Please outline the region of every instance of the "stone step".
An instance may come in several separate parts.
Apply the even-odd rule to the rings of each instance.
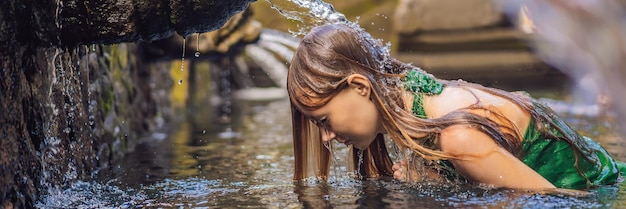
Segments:
[[[477,28],[499,25],[505,21],[500,10],[492,0],[400,0],[394,14],[394,27],[400,34],[412,34],[418,32],[444,30],[453,30]]]
[[[529,37],[521,32],[511,28],[505,28],[499,27],[497,28],[490,28],[475,30],[467,30],[445,31],[430,32],[411,35],[400,35],[399,40],[399,51],[423,52],[428,51],[473,51],[496,50],[527,50],[530,48],[525,40]]]
[[[460,79],[482,83],[489,82],[490,80],[513,81],[525,78],[536,79],[546,79],[550,80],[551,78],[560,79],[564,77],[561,72],[545,64],[531,53],[526,51],[484,51],[482,52],[458,52],[436,53],[398,53],[394,55],[398,60],[418,66],[439,78],[446,79]]]
[[[422,53],[416,52],[408,53],[400,52],[395,55],[401,61],[414,63],[425,68],[438,69],[482,69],[492,67],[502,68],[508,66],[533,65],[541,63],[541,61],[529,52],[525,51],[485,51],[483,52],[456,52],[434,53]]]

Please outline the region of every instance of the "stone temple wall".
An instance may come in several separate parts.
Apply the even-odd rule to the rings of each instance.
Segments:
[[[99,168],[105,167],[131,150],[144,134],[159,127],[171,115],[165,89],[173,83],[169,79],[166,64],[155,62],[144,62],[137,54],[142,52],[135,42],[161,39],[176,33],[187,35],[193,32],[204,32],[218,29],[233,15],[244,10],[251,0],[227,1],[195,1],[157,0],[135,1],[122,0],[88,1],[59,0],[37,1],[8,0],[0,3],[0,208],[32,208],[41,195],[70,183],[74,180],[88,178]]]

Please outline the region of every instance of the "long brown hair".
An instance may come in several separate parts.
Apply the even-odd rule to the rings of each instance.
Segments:
[[[301,111],[311,111],[323,106],[333,97],[347,87],[345,78],[354,73],[363,75],[368,78],[372,86],[371,98],[379,112],[388,135],[400,149],[410,151],[409,157],[416,155],[426,160],[437,160],[457,158],[441,151],[437,146],[440,132],[445,128],[452,125],[467,124],[491,136],[497,144],[517,156],[521,155],[521,136],[511,121],[495,110],[482,106],[479,101],[470,107],[455,111],[436,119],[424,119],[414,116],[412,112],[406,109],[401,97],[404,87],[402,81],[407,71],[418,68],[392,58],[384,46],[359,28],[344,23],[318,26],[303,38],[291,62],[287,80],[287,86],[292,108],[294,152],[295,158],[295,172],[294,179],[299,180],[313,175],[324,178],[328,176],[330,152],[322,145],[320,129],[305,116]],[[375,140],[365,152],[363,164],[358,170],[363,176],[391,175],[391,162],[385,146],[383,136],[379,134]],[[438,80],[446,86],[454,86],[470,89],[478,89],[508,99],[530,113],[533,118],[539,118],[539,125],[552,122],[550,114],[543,111],[535,111],[532,99],[526,95],[512,93],[461,81]],[[478,110],[489,111],[495,115],[493,119],[478,115],[466,110]],[[556,136],[548,136],[553,138],[564,137]]]

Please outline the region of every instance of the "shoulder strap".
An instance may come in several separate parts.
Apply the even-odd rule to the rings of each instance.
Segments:
[[[414,93],[414,95],[412,109],[413,114],[418,117],[424,119],[426,119],[426,114],[423,105],[423,95],[420,93]]]

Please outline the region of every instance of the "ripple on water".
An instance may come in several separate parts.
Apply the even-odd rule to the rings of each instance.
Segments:
[[[104,184],[95,182],[77,181],[64,190],[43,196],[41,201],[36,204],[36,208],[129,208],[142,202],[148,197],[141,192],[128,188],[122,188],[112,185],[114,183],[110,182]]]

